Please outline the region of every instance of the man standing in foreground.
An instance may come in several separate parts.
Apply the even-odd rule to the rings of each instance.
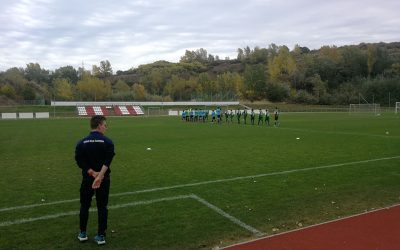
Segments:
[[[86,230],[92,198],[95,192],[96,194],[96,201],[98,213],[98,232],[94,239],[99,245],[105,244],[105,240],[107,225],[108,210],[107,208],[110,184],[110,165],[115,154],[114,151],[114,144],[110,139],[104,136],[107,126],[105,117],[101,115],[96,115],[91,118],[90,122],[91,130],[90,134],[78,142],[75,151],[75,159],[78,165],[82,170],[82,181],[80,189],[80,231],[78,238],[81,242],[86,241],[88,238]]]

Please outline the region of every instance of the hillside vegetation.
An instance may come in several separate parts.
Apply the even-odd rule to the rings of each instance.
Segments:
[[[311,50],[306,47],[296,46],[291,50],[286,46],[270,45],[266,48],[238,48],[236,59],[222,58],[210,54],[203,48],[193,51],[186,51],[178,63],[159,61],[123,71],[114,72],[109,60],[101,61],[99,65],[93,65],[90,70],[81,67],[77,69],[67,65],[51,71],[41,67],[39,63],[28,63],[25,68],[12,68],[0,73],[0,103],[28,103],[32,101],[43,104],[51,100],[114,101],[180,101],[195,100],[199,101],[244,100],[250,101],[265,100],[278,102],[331,105],[343,105],[360,102],[379,103],[384,106],[394,106],[394,102],[400,101],[400,42],[388,43],[363,44],[338,47],[334,46],[324,46],[317,50]]]

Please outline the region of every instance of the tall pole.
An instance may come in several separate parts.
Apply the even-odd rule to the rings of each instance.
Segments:
[[[53,118],[55,118],[55,94],[53,90]]]

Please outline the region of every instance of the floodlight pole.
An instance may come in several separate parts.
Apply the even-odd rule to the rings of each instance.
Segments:
[[[55,94],[53,91],[53,118],[55,118]]]

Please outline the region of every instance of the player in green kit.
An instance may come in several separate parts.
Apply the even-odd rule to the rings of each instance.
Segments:
[[[237,110],[237,114],[236,112],[237,116],[238,125],[239,123],[240,125],[240,120],[241,114],[240,110]]]

